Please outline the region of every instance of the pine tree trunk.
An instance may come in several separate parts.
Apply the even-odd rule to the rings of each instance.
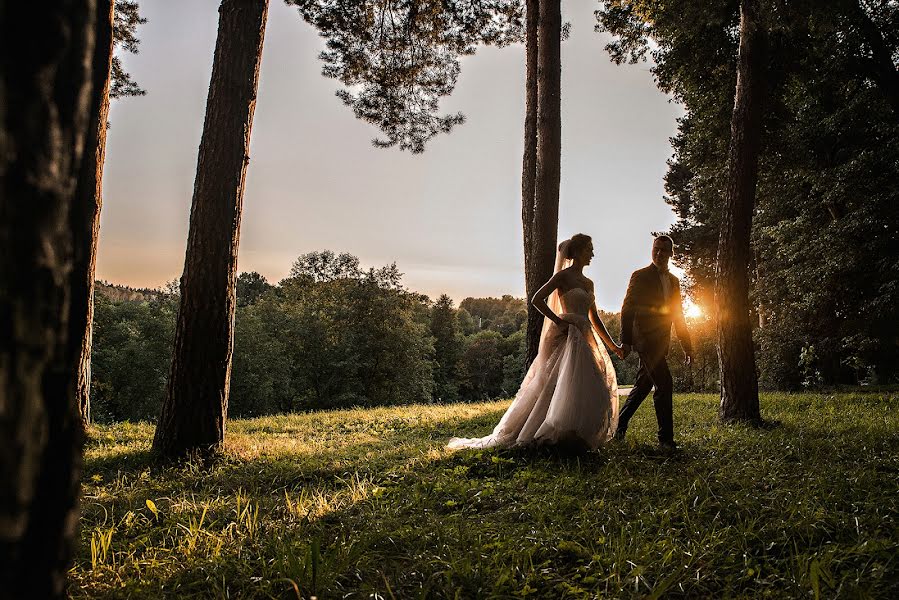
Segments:
[[[558,221],[561,153],[561,4],[560,0],[541,0],[538,34],[537,86],[538,90],[537,141],[535,203],[532,235],[531,280],[538,288],[552,277],[556,253]]]
[[[536,206],[537,126],[538,96],[537,74],[538,46],[539,0],[526,0],[526,109],[524,129],[524,147],[522,173],[522,217],[524,250],[525,284],[527,303],[527,319],[525,369],[529,367],[537,355],[542,325],[544,317],[530,302],[536,292],[545,281],[540,279],[541,275],[538,261],[534,235],[534,222]]]
[[[105,156],[113,43],[114,0],[97,0],[97,24],[95,28],[95,40],[93,74],[93,88],[100,93],[93,96],[95,101],[91,108],[91,118],[85,142],[85,151],[76,191],[76,200],[71,218],[74,256],[71,318],[70,323],[70,343],[80,358],[77,372],[76,393],[82,422],[85,427],[90,423],[90,373],[93,315],[93,300],[96,260],[102,198],[102,179]]]
[[[94,0],[47,3],[0,0],[0,598],[65,598],[66,576],[76,541],[83,433],[74,389],[79,354],[69,342],[74,254],[70,219],[81,210],[75,193],[89,125],[91,104],[97,100],[92,92],[92,63],[96,9]]]
[[[253,119],[268,6],[268,0],[223,0],[219,9],[220,17],[204,126],[199,152],[184,270],[181,280],[181,297],[175,336],[175,343],[166,396],[158,422],[153,444],[154,451],[165,457],[179,457],[194,452],[205,454],[219,451],[224,437],[232,358],[239,229]]]
[[[721,380],[720,417],[724,420],[760,421],[760,411],[749,296],[750,238],[755,199],[761,138],[761,122],[763,95],[765,91],[766,37],[761,17],[760,0],[741,0],[741,12],[739,57],[735,101],[732,115],[728,170],[728,183],[725,212],[720,232],[716,279],[716,297],[718,352]]]

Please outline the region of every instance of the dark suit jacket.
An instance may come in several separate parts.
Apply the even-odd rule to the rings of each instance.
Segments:
[[[670,280],[670,295],[666,303],[659,271],[654,264],[650,265],[633,273],[628,286],[621,313],[622,335],[622,344],[630,344],[639,352],[666,355],[670,344],[672,322],[675,326],[678,337],[685,351],[692,351],[691,341],[684,319],[679,281],[675,276],[669,273],[663,274]]]

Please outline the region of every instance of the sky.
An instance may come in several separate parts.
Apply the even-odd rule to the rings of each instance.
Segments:
[[[520,194],[524,112],[524,47],[480,48],[475,56],[465,58],[455,92],[441,104],[446,112],[464,112],[466,123],[432,140],[422,155],[371,146],[379,131],[360,121],[334,96],[340,82],[322,77],[319,55],[324,43],[293,8],[272,0],[264,43],[259,92],[254,119],[239,251],[239,271],[258,271],[273,283],[286,276],[298,255],[324,249],[355,254],[367,268],[396,262],[407,288],[435,297],[446,292],[457,302],[468,296],[524,295]],[[139,5],[148,22],[139,28],[140,53],[122,56],[125,67],[148,95],[113,101],[110,114],[97,278],[138,287],[158,287],[181,276],[191,199],[217,27],[217,0],[143,0]],[[593,32],[596,0],[565,0],[562,17],[571,23],[571,36],[562,46],[562,151],[559,240],[579,232],[593,235],[596,257],[584,273],[596,282],[597,302],[602,309],[619,310],[630,272],[650,263],[651,232],[668,229],[675,217],[663,200],[663,180],[681,107],[657,90],[647,63],[616,67],[603,49],[609,36]]]

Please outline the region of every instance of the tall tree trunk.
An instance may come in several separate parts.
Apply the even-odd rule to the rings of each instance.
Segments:
[[[544,316],[529,302],[544,282],[537,258],[537,251],[534,235],[534,223],[536,211],[537,126],[538,96],[537,74],[538,46],[539,0],[526,0],[526,110],[524,128],[524,147],[522,171],[522,217],[524,250],[525,284],[527,303],[527,323],[525,369],[529,368],[537,354]]]
[[[76,393],[82,422],[86,427],[90,421],[90,376],[95,271],[102,196],[102,179],[105,156],[113,44],[114,0],[97,0],[97,24],[95,28],[95,44],[93,62],[93,89],[99,92],[93,95],[94,102],[90,109],[91,119],[85,141],[85,152],[76,190],[76,199],[71,217],[74,257],[73,268],[72,305],[70,323],[70,343],[80,358],[77,372]]]
[[[561,154],[561,56],[561,0],[530,0],[528,4],[527,39],[527,91],[528,111],[525,124],[525,148],[522,183],[526,291],[529,300],[539,288],[552,276],[556,252]],[[526,349],[526,369],[537,355],[543,317],[529,304]],[[536,103],[536,116],[532,113]],[[529,170],[533,166],[533,175]]]
[[[67,572],[76,540],[82,449],[82,431],[75,391],[78,354],[69,342],[70,312],[74,254],[70,220],[80,209],[75,192],[89,124],[92,98],[92,64],[96,10],[95,0],[73,0],[62,3],[40,3],[0,0],[0,598],[64,598]]]
[[[533,243],[534,248],[532,270],[535,279],[541,285],[552,277],[556,253],[558,224],[561,148],[561,0],[541,0],[538,35],[538,106],[537,127],[538,131],[536,167],[535,206],[533,224]]]
[[[765,91],[767,40],[761,13],[761,0],[741,0],[739,57],[735,99],[732,116],[728,168],[728,183],[725,212],[720,233],[716,275],[716,296],[718,351],[721,380],[720,417],[725,420],[760,421],[760,411],[749,298],[749,270],[751,254],[750,239],[755,200],[761,137],[762,102]]]
[[[219,11],[220,17],[204,126],[199,152],[184,270],[181,280],[181,297],[175,336],[175,344],[166,395],[155,433],[153,449],[164,457],[180,457],[192,452],[207,453],[219,451],[223,442],[231,373],[239,230],[251,134],[269,0],[222,0]]]

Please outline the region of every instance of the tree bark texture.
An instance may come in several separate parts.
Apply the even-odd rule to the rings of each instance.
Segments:
[[[541,0],[539,6],[537,78],[537,142],[535,199],[532,232],[531,282],[538,288],[552,277],[556,253],[558,223],[561,149],[561,0]]]
[[[718,351],[721,381],[720,417],[724,420],[759,421],[760,411],[749,296],[749,269],[751,254],[751,229],[755,200],[761,139],[761,117],[766,73],[766,36],[762,20],[760,0],[741,0],[739,57],[735,99],[732,116],[728,166],[728,182],[724,216],[720,232],[716,274],[716,296]]]
[[[529,302],[544,281],[539,280],[541,275],[534,240],[534,222],[536,211],[537,126],[538,98],[537,72],[538,46],[539,0],[526,0],[526,110],[524,128],[524,147],[522,171],[522,215],[526,295],[527,301],[527,323],[525,369],[529,367],[537,355],[544,316]]]
[[[181,295],[172,361],[166,395],[155,433],[153,448],[160,455],[173,458],[196,452],[203,454],[219,451],[224,437],[232,359],[237,262],[240,221],[267,12],[269,0],[223,0],[219,8],[220,17],[204,126],[199,152],[184,270],[181,280]]]
[[[94,102],[90,109],[91,119],[85,141],[85,152],[76,190],[76,199],[71,217],[74,256],[73,269],[72,305],[70,323],[70,342],[80,357],[77,371],[76,392],[82,423],[86,427],[90,421],[91,350],[93,322],[93,300],[97,249],[102,201],[102,179],[105,157],[107,125],[110,100],[109,96],[113,50],[114,0],[97,0],[93,73],[93,89],[100,92],[93,95]]]
[[[74,254],[71,220],[82,208],[75,193],[88,130],[92,102],[92,64],[96,10],[96,0],[72,0],[50,4],[0,0],[0,598],[63,598],[77,531],[83,432],[74,388],[79,354],[69,342]]]

